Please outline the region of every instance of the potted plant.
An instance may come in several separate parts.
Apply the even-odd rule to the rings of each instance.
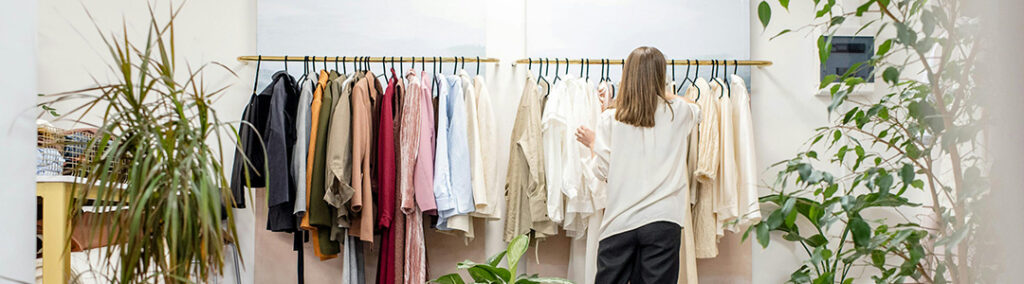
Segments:
[[[108,234],[94,233],[94,237],[104,236],[106,244],[114,244],[101,249],[108,265],[116,268],[116,274],[107,281],[114,283],[169,283],[206,282],[222,271],[227,254],[224,245],[237,237],[231,210],[224,208],[233,202],[223,165],[222,131],[227,124],[221,121],[211,107],[212,100],[225,89],[210,90],[203,86],[201,74],[210,67],[227,67],[214,63],[188,68],[187,73],[180,72],[176,63],[173,20],[180,10],[181,6],[170,11],[170,20],[159,24],[151,8],[146,41],[136,42],[127,39],[127,26],[121,32],[126,34],[106,36],[100,31],[112,60],[111,69],[117,74],[115,83],[99,83],[92,88],[43,96],[43,107],[62,101],[85,98],[86,102],[62,116],[78,115],[79,121],[87,114],[100,114],[102,118],[94,137],[88,141],[88,147],[95,149],[95,155],[80,165],[76,193],[69,212],[79,212],[89,199],[92,205],[107,211],[95,228],[110,227],[115,229]]]
[[[779,232],[785,241],[799,244],[808,257],[791,275],[790,283],[850,283],[854,280],[849,271],[859,265],[875,282],[970,283],[979,281],[984,274],[971,260],[977,227],[975,218],[971,218],[977,203],[990,188],[985,166],[982,123],[986,113],[978,106],[973,76],[978,50],[975,37],[968,31],[977,26],[977,21],[963,14],[963,1],[885,0],[861,0],[843,10],[834,0],[822,1],[814,0],[815,18],[808,28],[824,31],[817,43],[822,63],[830,56],[832,36],[847,19],[855,18],[864,23],[860,31],[874,32],[880,45],[871,60],[856,64],[845,74],[828,76],[820,83],[833,99],[826,111],[835,115],[829,125],[819,128],[807,142],[805,150],[775,165],[779,170],[772,194],[761,197],[761,202],[771,204],[765,219],[748,230],[763,247],[771,244],[770,232]],[[869,66],[878,72],[889,93],[872,102],[859,102],[847,96],[866,81],[851,75]],[[772,16],[772,5],[762,0],[758,7],[759,20],[766,28]],[[917,80],[900,75],[919,68],[925,79]],[[871,219],[872,210],[896,217],[889,219]],[[789,0],[777,0],[778,6],[788,9]],[[918,192],[925,198],[912,198],[910,192]],[[794,31],[786,28],[779,35]]]
[[[473,280],[473,283],[503,283],[526,284],[549,283],[562,283],[569,284],[574,283],[566,279],[545,277],[540,277],[536,274],[531,275],[523,274],[516,275],[518,267],[519,261],[527,249],[531,238],[526,234],[515,237],[509,244],[506,250],[498,253],[491,257],[484,263],[478,263],[468,260],[458,263],[457,268],[466,270]],[[464,281],[459,273],[451,273],[430,281],[431,283],[452,284],[464,284]],[[507,262],[508,267],[500,267],[500,264],[504,257]]]

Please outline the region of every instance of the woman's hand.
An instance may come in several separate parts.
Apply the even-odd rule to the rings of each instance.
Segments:
[[[580,126],[576,131],[576,140],[588,148],[593,149],[593,144],[595,137],[594,131],[584,126]]]

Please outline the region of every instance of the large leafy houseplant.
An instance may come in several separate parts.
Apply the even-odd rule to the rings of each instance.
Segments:
[[[856,6],[844,8],[833,0],[812,0],[816,14],[811,25],[794,30],[782,29],[776,36],[803,29],[822,32],[817,44],[822,63],[830,56],[832,37],[848,19],[858,19],[862,24],[857,33],[874,34],[880,44],[871,60],[855,64],[846,74],[826,76],[819,86],[832,96],[827,111],[833,115],[829,125],[817,129],[802,152],[775,165],[780,169],[771,194],[762,197],[761,202],[773,204],[766,218],[748,230],[765,248],[771,243],[770,232],[779,232],[784,240],[799,244],[808,256],[804,265],[792,272],[790,281],[796,283],[850,283],[854,281],[850,270],[858,266],[876,282],[967,283],[980,281],[983,274],[972,262],[977,224],[972,214],[975,205],[988,191],[988,178],[984,156],[984,132],[981,124],[986,115],[978,105],[972,75],[979,49],[972,31],[978,21],[963,14],[964,1],[942,0],[859,0]],[[849,95],[867,82],[853,74],[868,67],[882,73],[876,88],[885,88],[887,94],[872,102],[859,102]],[[758,7],[759,20],[767,28],[774,6],[763,0]],[[777,0],[777,7],[789,8],[790,0]]]
[[[457,268],[466,270],[475,283],[506,283],[523,284],[556,283],[571,284],[572,282],[564,279],[545,277],[540,277],[536,274],[531,275],[523,274],[516,276],[519,262],[522,256],[526,251],[530,241],[530,237],[526,234],[515,237],[509,244],[506,250],[498,253],[491,257],[484,263],[478,263],[468,260],[458,263]],[[464,284],[464,281],[459,273],[451,273],[430,281],[431,283],[452,284]],[[506,258],[508,267],[499,267],[503,258]]]
[[[43,106],[84,99],[84,103],[60,117],[78,115],[77,122],[89,114],[102,116],[96,135],[83,146],[95,149],[95,155],[78,167],[79,180],[70,211],[77,215],[91,198],[91,205],[108,211],[94,224],[91,236],[113,245],[102,248],[102,255],[108,267],[115,267],[117,272],[106,281],[113,283],[175,283],[206,282],[222,271],[227,254],[224,245],[237,237],[231,210],[224,210],[233,203],[222,163],[221,134],[224,125],[211,107],[214,98],[225,89],[209,90],[203,86],[201,74],[210,66],[226,67],[213,62],[180,74],[176,67],[173,20],[182,6],[168,12],[171,18],[159,24],[152,9],[145,42],[127,40],[127,26],[121,31],[125,34],[107,36],[97,28],[113,61],[110,67],[117,81],[110,83],[95,82],[97,87],[44,96]],[[103,227],[114,228],[108,235],[98,231]]]

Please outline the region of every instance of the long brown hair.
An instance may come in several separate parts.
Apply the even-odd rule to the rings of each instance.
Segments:
[[[656,47],[641,46],[633,50],[623,65],[621,83],[621,90],[614,103],[616,110],[615,119],[621,122],[638,127],[653,127],[655,123],[655,115],[659,103],[668,103],[668,100],[664,97],[666,68],[666,61],[664,55]]]

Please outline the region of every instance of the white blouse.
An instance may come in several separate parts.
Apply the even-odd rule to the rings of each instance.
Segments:
[[[735,75],[730,75],[732,92],[735,141],[736,162],[739,173],[737,183],[737,195],[739,215],[735,228],[730,228],[735,232],[745,231],[747,227],[761,220],[761,216],[758,199],[757,179],[758,173],[752,122],[752,116],[750,108],[750,97],[743,79]]]
[[[688,185],[686,170],[687,137],[700,118],[700,108],[677,97],[666,104],[660,104],[655,115],[655,127],[636,127],[615,120],[615,109],[604,111],[595,132],[594,157],[590,163],[590,167],[598,178],[604,179],[608,182],[606,212],[601,224],[601,239],[638,228],[644,225],[660,221],[672,222],[681,226],[685,224],[684,219],[689,217],[686,210],[687,198]]]

